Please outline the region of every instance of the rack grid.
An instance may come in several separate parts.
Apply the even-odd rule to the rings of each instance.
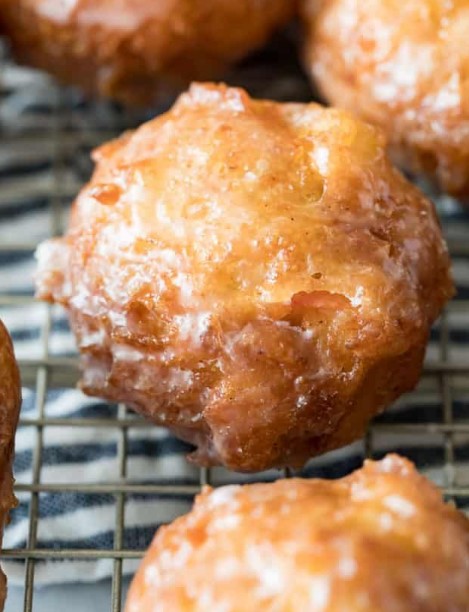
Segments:
[[[127,457],[128,435],[131,429],[149,426],[143,420],[135,416],[122,405],[116,406],[115,417],[61,418],[47,416],[46,400],[49,389],[73,388],[79,378],[76,357],[52,355],[50,348],[53,307],[44,305],[44,315],[37,345],[40,355],[33,358],[21,358],[19,362],[24,386],[35,389],[36,416],[22,416],[20,424],[36,431],[33,458],[32,482],[16,482],[16,492],[30,495],[29,530],[26,548],[4,550],[1,558],[21,560],[25,562],[24,612],[31,612],[34,608],[35,567],[38,561],[46,559],[110,559],[113,564],[110,609],[115,612],[121,611],[123,565],[126,560],[141,558],[145,549],[131,550],[124,548],[123,532],[126,523],[125,504],[128,494],[196,495],[204,485],[211,483],[211,470],[200,468],[198,484],[189,485],[137,483],[127,477]],[[397,441],[406,436],[436,436],[442,449],[441,477],[437,478],[445,495],[464,509],[469,509],[469,470],[460,457],[459,446],[469,443],[469,409],[461,417],[454,414],[455,397],[469,397],[469,354],[452,356],[454,319],[469,317],[469,297],[463,295],[450,304],[435,328],[434,349],[427,360],[421,384],[414,394],[427,395],[437,404],[439,417],[424,423],[408,422],[392,411],[372,424],[363,444],[363,456],[380,456],[379,438],[390,437]],[[76,186],[69,186],[69,143],[78,139],[88,148],[108,139],[136,122],[135,116],[125,115],[113,109],[113,117],[119,117],[115,125],[84,127],[74,121],[73,114],[76,107],[70,104],[70,94],[51,83],[55,98],[53,115],[46,121],[33,119],[27,129],[16,131],[0,123],[0,139],[24,140],[25,144],[44,141],[52,143],[52,180],[47,195],[51,235],[60,235],[63,230],[69,203],[76,192]],[[114,544],[110,549],[87,549],[37,548],[40,495],[52,492],[58,493],[111,494],[115,497],[115,521]],[[94,483],[48,482],[41,474],[44,433],[47,428],[95,428],[115,431],[119,481]],[[456,265],[469,268],[469,245],[460,234],[449,229],[448,236],[450,249]],[[35,241],[13,236],[11,240],[0,242],[0,255],[34,253]],[[0,293],[0,307],[27,307],[33,300],[32,294]],[[11,95],[12,87],[7,77],[2,83],[2,71],[13,66],[4,49],[0,59],[0,103]],[[20,77],[17,87],[23,87]]]

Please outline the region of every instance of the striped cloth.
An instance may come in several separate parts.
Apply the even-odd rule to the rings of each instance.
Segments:
[[[45,75],[17,67],[5,59],[0,64],[0,294],[0,315],[12,334],[18,359],[34,360],[44,357],[42,335],[47,307],[29,300],[33,292],[34,244],[65,227],[70,203],[91,171],[90,148],[147,118],[141,114],[127,114],[104,102],[85,103],[75,92],[59,90]],[[118,407],[83,395],[73,388],[60,388],[60,381],[46,392],[45,413],[48,418],[90,418],[90,427],[45,427],[41,475],[42,483],[106,483],[119,481],[118,442],[120,433],[114,428],[92,427],[92,419],[115,418]],[[41,548],[113,548],[116,498],[111,494],[71,493],[40,493],[37,546]],[[137,483],[198,485],[200,473],[183,458],[189,447],[159,428],[137,427],[129,429],[127,448],[127,479]],[[292,54],[270,49],[233,73],[231,82],[246,84],[253,94],[282,99],[306,100],[311,96],[306,80],[292,63]],[[192,501],[189,495],[138,494],[126,495],[123,548],[141,550],[148,545],[157,526],[188,510]],[[399,435],[377,431],[373,436],[373,449],[378,456],[391,449],[409,456],[440,485],[446,483],[444,437],[440,435]],[[380,424],[441,422],[442,412],[438,381],[426,377],[417,392],[405,398],[379,419]],[[449,360],[469,362],[469,308],[463,300],[469,300],[469,257],[461,256],[454,260],[454,272],[459,290],[456,306],[448,316],[450,339]],[[35,580],[37,584],[82,580],[95,580],[111,574],[112,562],[104,559],[95,561],[38,561]],[[361,465],[365,446],[361,442],[311,462],[304,470],[304,475],[338,477]],[[61,359],[75,356],[75,346],[63,310],[53,307],[48,349],[50,356]],[[19,483],[33,482],[33,451],[37,435],[34,427],[24,425],[18,430],[15,472]],[[22,491],[4,540],[5,547],[26,547],[28,542],[30,494]],[[463,245],[469,232],[469,217],[450,199],[441,198],[438,204],[448,238]],[[459,422],[469,422],[469,382],[461,378],[452,380],[453,417]],[[469,436],[454,439],[457,467],[453,475],[459,485],[469,486]],[[218,468],[213,473],[214,483],[276,479],[279,473],[271,471],[254,476],[235,475]],[[37,418],[40,398],[34,387],[24,389],[23,418]],[[24,565],[10,560],[4,565],[12,583],[24,581]],[[429,361],[440,360],[439,329],[435,328],[428,354]],[[136,564],[125,563],[123,571],[132,572]],[[276,70],[276,79],[268,79],[273,64]],[[469,506],[469,500],[459,499],[460,504]]]

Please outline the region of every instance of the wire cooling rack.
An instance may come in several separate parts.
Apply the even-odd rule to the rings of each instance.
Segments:
[[[200,468],[198,481],[191,484],[158,484],[137,482],[127,476],[127,454],[129,431],[149,425],[121,405],[113,407],[113,417],[60,418],[47,415],[46,398],[52,389],[73,388],[78,379],[76,356],[57,356],[51,349],[54,307],[43,306],[35,356],[21,355],[19,361],[24,387],[34,389],[36,408],[34,416],[23,415],[20,424],[35,431],[31,481],[15,483],[17,494],[30,496],[29,515],[29,531],[25,548],[3,550],[3,560],[22,560],[24,564],[24,612],[34,610],[35,570],[41,560],[107,559],[112,561],[112,586],[109,605],[113,612],[121,611],[122,601],[123,565],[127,560],[141,558],[148,542],[136,549],[125,548],[123,535],[126,524],[126,497],[131,494],[171,496],[197,494],[203,485],[211,483],[213,472]],[[459,297],[450,304],[432,333],[432,340],[421,383],[416,391],[374,422],[360,448],[361,457],[379,457],[388,449],[402,450],[441,486],[444,494],[464,510],[469,510],[469,318],[469,245],[462,224],[468,221],[451,201],[441,201],[440,206],[453,259],[456,279],[460,287]],[[44,199],[43,208],[49,212],[49,235],[60,235],[65,226],[69,204],[91,167],[76,168],[76,150],[81,147],[86,158],[89,149],[136,124],[146,117],[126,114],[112,106],[88,105],[69,92],[62,90],[41,75],[16,69],[3,49],[0,64],[0,91],[3,113],[0,117],[0,144],[27,149],[50,146],[51,180],[31,195]],[[38,547],[41,495],[48,493],[110,494],[115,497],[114,546],[104,549],[50,547]],[[118,479],[108,482],[50,482],[42,475],[44,434],[50,428],[68,429],[93,428],[115,432]],[[0,241],[0,258],[32,256],[38,241],[28,235],[17,236],[14,231]],[[263,91],[268,96],[289,97],[292,86],[296,100],[307,97],[307,86],[302,76],[285,74],[280,78],[278,92]],[[33,304],[32,291],[2,291],[0,286],[0,308],[24,307]],[[9,174],[6,170],[1,176],[3,194],[10,189]],[[320,475],[337,476],[337,468],[328,472],[327,463],[321,463]],[[316,461],[302,473],[308,476],[319,474]],[[43,113],[43,94],[52,104],[53,113]],[[259,72],[248,67],[246,74],[257,84]],[[11,192],[11,207],[16,206],[17,194]],[[42,92],[31,104],[31,91]],[[415,418],[415,406],[426,406]],[[216,485],[224,480],[217,477]],[[423,452],[428,447],[431,453]]]

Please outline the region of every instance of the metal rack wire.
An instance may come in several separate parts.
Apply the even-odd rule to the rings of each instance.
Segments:
[[[45,307],[40,340],[41,354],[39,358],[27,358],[19,360],[24,386],[35,388],[37,416],[21,418],[21,425],[34,429],[36,438],[33,459],[32,482],[17,482],[16,491],[30,495],[29,532],[26,548],[3,550],[2,559],[20,559],[25,561],[24,612],[31,612],[34,608],[35,567],[38,561],[45,559],[110,559],[113,563],[112,586],[110,608],[113,612],[121,611],[123,567],[125,560],[140,558],[145,550],[125,550],[123,535],[126,518],[126,496],[133,493],[171,495],[183,494],[196,495],[201,487],[211,482],[211,472],[207,469],[200,469],[198,484],[188,485],[135,483],[127,477],[127,451],[129,430],[147,426],[146,422],[130,414],[124,405],[118,405],[114,418],[60,418],[48,416],[45,407],[48,390],[57,387],[74,387],[78,377],[76,358],[55,357],[50,350],[51,327],[53,315],[52,307]],[[438,326],[435,335],[437,348],[426,365],[421,385],[415,393],[430,395],[439,406],[439,418],[423,423],[414,423],[400,420],[399,415],[394,418],[392,412],[372,425],[365,440],[363,455],[374,456],[381,452],[377,439],[387,436],[397,440],[409,435],[436,436],[441,443],[443,460],[440,483],[445,494],[463,508],[469,508],[469,476],[462,479],[459,470],[459,442],[469,440],[469,410],[466,418],[457,417],[454,412],[455,395],[469,395],[469,359],[452,359],[453,317],[469,314],[469,299],[463,297],[449,305]],[[87,549],[37,548],[40,495],[49,492],[66,493],[72,492],[112,494],[115,498],[115,530],[113,547],[106,550]],[[99,428],[112,429],[116,435],[119,478],[117,482],[85,483],[57,483],[44,480],[41,469],[42,465],[44,433],[47,428]],[[42,139],[46,130],[53,141],[53,182],[49,193],[50,235],[59,235],[63,229],[65,202],[73,196],[66,191],[66,157],[64,153],[68,141],[77,137],[77,129],[66,116],[70,111],[58,88],[53,122],[47,127],[37,125],[27,132],[28,139]],[[6,244],[0,244],[0,253],[32,253],[36,245],[25,238],[14,238]],[[127,126],[125,122],[114,129],[97,128],[80,135],[92,145],[107,139]],[[460,237],[449,235],[449,242],[453,258],[462,260],[469,255],[469,247]],[[0,306],[21,306],[30,304],[33,298],[29,295],[1,294]],[[20,134],[9,138],[23,138],[25,134]]]

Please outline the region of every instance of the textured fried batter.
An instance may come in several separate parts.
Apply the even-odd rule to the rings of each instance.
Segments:
[[[242,90],[210,85],[194,85],[169,112],[95,151],[96,172],[77,199],[67,236],[45,243],[39,251],[38,297],[66,305],[82,356],[84,391],[124,402],[198,446],[195,461],[205,464],[222,463],[235,470],[259,470],[270,466],[299,465],[311,456],[343,445],[361,436],[369,418],[418,381],[429,327],[452,292],[446,249],[432,205],[392,167],[385,154],[381,133],[344,112],[318,106],[253,100]]]
[[[19,374],[10,339],[6,330],[0,320],[0,546],[3,534],[3,529],[8,519],[8,513],[16,504],[16,499],[13,493],[13,478],[12,469],[14,450],[14,440],[19,414],[21,399]],[[0,567],[0,610],[3,610],[6,594],[6,578]]]
[[[336,0],[303,0],[307,35],[307,65],[326,98],[334,104],[350,109],[362,117],[383,127],[389,140],[392,154],[400,164],[415,172],[425,173],[437,182],[443,190],[464,199],[469,196],[469,45],[467,39],[469,32],[469,0]]]
[[[118,99],[124,102],[141,105],[150,104],[157,97],[160,90],[180,86],[194,79],[212,78],[223,73],[227,66],[264,44],[272,32],[290,19],[297,0],[66,0],[0,0],[0,27],[10,38],[15,56],[22,62],[49,71],[62,81],[78,85],[87,91]]]
[[[160,529],[131,585],[125,612],[249,612],[258,610],[266,612],[467,612],[469,600],[469,520],[451,506],[444,504],[437,489],[417,473],[411,462],[390,454],[380,462],[367,461],[364,467],[345,478],[334,481],[291,479],[268,484],[234,485],[213,490],[206,488],[189,514]]]

